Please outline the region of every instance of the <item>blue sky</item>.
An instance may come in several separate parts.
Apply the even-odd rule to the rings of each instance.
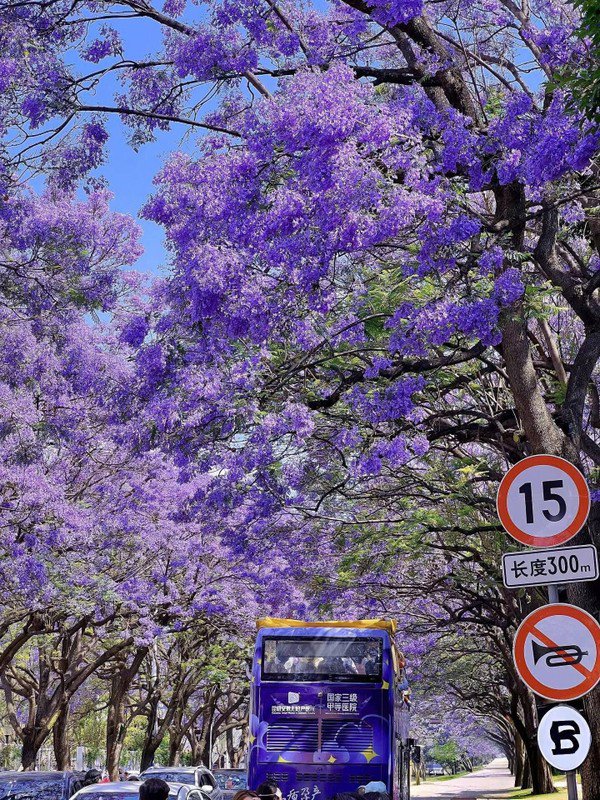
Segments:
[[[143,231],[144,254],[135,265],[137,269],[154,273],[167,264],[168,255],[165,249],[163,231],[158,225],[139,218],[139,211],[153,191],[153,179],[170,153],[178,149],[193,149],[198,133],[190,133],[184,125],[173,125],[170,131],[159,133],[155,142],[143,145],[136,153],[127,142],[127,131],[118,115],[108,114],[105,124],[110,134],[105,163],[97,170],[97,174],[106,178],[114,195],[111,207],[115,210],[137,217]],[[161,48],[161,28],[155,21],[143,19],[110,22],[112,26],[119,30],[123,40],[125,53],[128,58],[141,59]],[[89,99],[97,104],[114,105],[114,91],[122,89],[116,78],[111,77],[103,82],[95,96]],[[80,70],[94,71],[95,65],[78,61],[77,65]],[[187,134],[185,141],[181,139]]]

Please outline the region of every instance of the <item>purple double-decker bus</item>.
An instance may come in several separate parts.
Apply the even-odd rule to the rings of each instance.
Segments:
[[[408,688],[404,672],[404,661],[394,642],[395,622],[386,620],[367,620],[352,622],[301,622],[293,620],[264,619],[259,621],[252,676],[249,769],[249,786],[255,790],[263,780],[274,779],[281,788],[284,800],[327,800],[339,792],[357,791],[359,787],[375,783],[395,800],[408,800],[410,752],[408,739],[409,717]]]

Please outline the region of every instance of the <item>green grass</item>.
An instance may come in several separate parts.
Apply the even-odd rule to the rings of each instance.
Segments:
[[[466,776],[473,773],[466,771],[462,771],[453,775],[433,776],[427,775],[425,779],[420,782],[422,783],[441,782],[451,780],[457,778]],[[482,764],[482,766],[476,766],[472,772],[476,772],[484,768]]]
[[[532,795],[530,789],[515,789],[506,796],[512,800],[520,800],[523,798],[535,798],[535,800],[567,800],[567,795],[566,788],[555,793],[540,795]]]
[[[469,774],[467,771],[457,772],[454,776],[453,774],[438,776],[426,776],[425,783],[433,782],[441,782],[450,780],[455,778],[462,777]]]

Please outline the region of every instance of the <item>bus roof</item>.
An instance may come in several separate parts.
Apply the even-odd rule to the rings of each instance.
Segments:
[[[257,620],[257,629],[270,628],[342,628],[375,629],[384,630],[391,634],[395,633],[397,629],[397,624],[395,620],[378,619],[346,621],[342,620],[326,621],[306,621],[291,619],[272,618],[268,617]]]

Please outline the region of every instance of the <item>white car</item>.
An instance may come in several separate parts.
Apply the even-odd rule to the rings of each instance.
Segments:
[[[202,765],[187,767],[183,766],[159,767],[151,767],[140,774],[140,780],[145,780],[149,778],[159,778],[169,783],[179,783],[194,786],[209,795],[210,800],[223,800],[223,793],[211,771],[206,767]]]
[[[445,771],[442,767],[438,765],[433,765],[435,766],[431,766],[428,770],[428,774],[431,776],[441,776],[445,775]]]
[[[83,788],[73,796],[70,800],[134,800],[139,797],[140,782],[134,781],[94,784]],[[169,783],[169,800],[206,800],[210,798],[200,790],[190,785],[178,783]]]

